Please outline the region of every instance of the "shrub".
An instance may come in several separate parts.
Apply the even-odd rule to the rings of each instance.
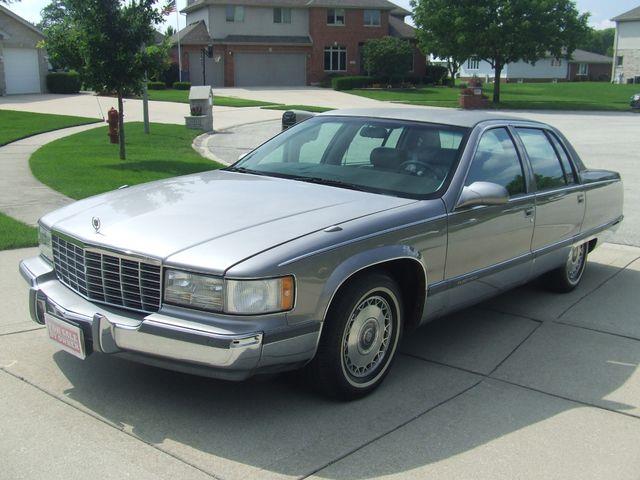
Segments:
[[[80,92],[81,84],[79,73],[72,71],[69,72],[57,72],[49,73],[46,78],[47,89],[50,93],[63,94],[72,94]]]
[[[147,85],[148,90],[162,90],[166,89],[166,86],[164,82],[158,81],[149,81],[148,80]]]
[[[363,60],[366,71],[372,75],[388,80],[391,82],[393,78],[404,77],[408,75],[410,71],[413,54],[413,47],[407,40],[394,37],[384,37],[382,38],[369,40],[364,44],[363,51]]]
[[[374,78],[367,76],[343,76],[339,77],[332,78],[332,86],[334,90],[342,91],[347,90],[351,90],[357,88],[363,88],[371,86],[374,82]]]
[[[177,90],[189,90],[191,87],[191,83],[189,82],[174,82],[173,84],[173,88]]]
[[[448,75],[448,71],[446,67],[438,65],[427,65],[426,69],[426,73],[423,81],[427,84],[439,85],[443,85]]]

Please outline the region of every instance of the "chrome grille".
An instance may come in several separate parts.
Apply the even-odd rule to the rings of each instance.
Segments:
[[[161,265],[143,262],[133,258],[94,248],[83,248],[58,236],[52,235],[52,242],[56,275],[61,282],[87,299],[98,302],[144,312],[155,312],[159,310],[161,301]]]

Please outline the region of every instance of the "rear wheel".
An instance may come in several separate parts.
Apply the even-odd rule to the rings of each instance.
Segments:
[[[397,347],[401,334],[403,316],[398,285],[394,280],[385,274],[373,273],[356,278],[340,291],[329,310],[316,356],[306,369],[313,386],[325,394],[339,399],[354,399],[367,395],[382,383],[395,356]]]
[[[579,284],[582,279],[584,272],[586,268],[588,252],[588,242],[584,244],[573,246],[570,251],[567,259],[565,265],[548,273],[544,278],[546,286],[553,291],[561,293],[566,293],[575,289]]]

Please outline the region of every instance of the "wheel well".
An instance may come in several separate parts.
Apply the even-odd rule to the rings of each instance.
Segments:
[[[426,293],[426,281],[424,267],[416,260],[406,258],[393,260],[368,267],[355,273],[344,282],[334,296],[334,299],[338,297],[339,292],[348,284],[354,281],[361,276],[374,272],[380,272],[388,275],[396,281],[399,287],[405,312],[405,319],[404,326],[405,330],[413,329],[419,325],[422,315]]]
[[[588,253],[592,252],[596,247],[598,240],[597,238],[593,239],[588,242]]]

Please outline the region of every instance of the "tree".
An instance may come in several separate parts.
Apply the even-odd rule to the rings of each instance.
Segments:
[[[123,97],[141,93],[147,72],[156,68],[158,56],[154,46],[154,25],[162,23],[162,14],[154,8],[157,0],[131,0],[124,3],[117,0],[64,0],[67,20],[77,34],[73,45],[77,51],[80,64],[71,66],[78,69],[85,85],[97,91],[115,92],[118,99],[120,143],[120,159],[126,159]]]
[[[501,73],[505,65],[513,62],[522,61],[533,63],[550,55],[557,58],[569,57],[587,33],[589,13],[580,15],[573,0],[464,0],[466,14],[463,21],[474,34],[475,52],[478,57],[488,62],[494,70],[494,84],[493,103],[500,103],[500,83]]]
[[[43,46],[47,49],[50,63],[55,70],[68,69],[78,70],[82,67],[83,63],[77,46],[79,42],[79,31],[72,20],[67,8],[66,0],[54,0],[41,11],[41,20],[38,26],[44,33],[46,39]]]
[[[406,75],[411,69],[411,62],[413,51],[412,45],[406,40],[394,37],[382,37],[384,38],[370,40],[365,43],[363,51],[363,58],[365,68],[370,75],[378,76],[391,82],[395,78],[400,78]]]
[[[583,41],[578,44],[578,48],[588,51],[611,57],[613,56],[615,32],[615,28],[610,28],[599,30],[591,28],[588,32]]]
[[[176,29],[173,26],[169,25],[166,30],[165,32],[165,36],[167,37],[171,37],[176,33]]]
[[[460,20],[465,12],[460,11],[462,5],[448,0],[412,0],[413,18],[417,28],[416,35],[421,50],[439,58],[447,60],[447,66],[451,79],[455,79],[457,73],[462,63],[474,53],[473,34],[464,28],[464,23]]]

